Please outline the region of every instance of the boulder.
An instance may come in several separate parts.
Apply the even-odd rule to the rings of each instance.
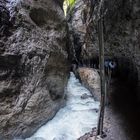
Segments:
[[[81,67],[82,68],[78,68],[78,70],[77,70],[81,81],[84,86],[88,89],[89,89],[93,96],[93,97],[96,101],[100,101],[100,78],[98,73],[97,70],[91,68]],[[87,97],[83,97],[81,98],[85,98]]]

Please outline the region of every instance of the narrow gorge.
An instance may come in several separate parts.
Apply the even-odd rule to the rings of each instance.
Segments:
[[[91,140],[95,140],[95,133],[98,122],[101,93],[100,87],[99,56],[98,27],[98,14],[101,0],[11,0],[0,0],[0,140]],[[140,124],[140,33],[140,0],[103,0],[103,25],[105,53],[105,68],[106,80],[109,77],[108,68],[111,73],[111,77],[107,95],[106,100],[104,124],[104,140],[140,140],[139,132]]]

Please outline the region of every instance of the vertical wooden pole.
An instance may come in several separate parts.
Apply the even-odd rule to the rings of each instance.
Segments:
[[[104,118],[105,102],[105,96],[106,92],[105,83],[105,75],[104,60],[104,41],[103,26],[103,18],[101,17],[102,15],[102,9],[101,7],[100,16],[98,22],[98,31],[99,47],[99,54],[100,70],[100,76],[101,92],[101,98],[100,109],[99,120],[97,130],[97,135],[102,135],[103,131],[103,124]]]

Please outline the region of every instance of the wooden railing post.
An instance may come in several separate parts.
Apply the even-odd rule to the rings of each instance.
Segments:
[[[102,7],[104,5],[100,5],[98,21],[98,33],[99,49],[99,54],[100,70],[100,79],[101,91],[101,95],[100,110],[99,119],[97,129],[97,135],[102,135],[103,133],[103,123],[104,119],[105,103],[106,88],[105,83],[105,75],[104,60],[104,41],[103,26],[103,18],[102,14],[103,16]],[[101,0],[102,4],[104,2]]]

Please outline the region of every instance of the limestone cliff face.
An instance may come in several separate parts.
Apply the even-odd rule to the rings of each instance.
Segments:
[[[133,81],[135,86],[137,82],[138,79],[140,82],[140,15],[140,1],[138,0],[130,1],[132,0],[115,0],[111,1],[109,0],[105,0],[104,7],[104,9],[107,9],[107,12],[104,17],[104,28],[105,50],[105,54],[106,58],[109,58],[117,60],[118,66],[118,70],[120,77],[122,77],[127,81]],[[97,1],[87,0],[88,1],[82,0],[77,0],[75,7],[72,14],[69,19],[70,24],[73,26],[73,32],[75,40],[79,43],[75,43],[75,48],[79,48],[80,53],[79,57],[83,59],[90,59],[98,56],[98,40],[97,27],[96,16],[98,5]],[[93,15],[91,14],[93,11]]]
[[[68,76],[69,70],[68,55],[66,43],[67,43],[67,25],[64,16],[63,12],[62,7],[63,0],[11,0],[8,2],[4,0],[0,0],[0,139],[7,140],[11,140],[15,137],[19,137],[23,138],[28,137],[32,134],[42,125],[54,116],[58,109],[63,105],[64,101],[64,89],[67,83]]]

